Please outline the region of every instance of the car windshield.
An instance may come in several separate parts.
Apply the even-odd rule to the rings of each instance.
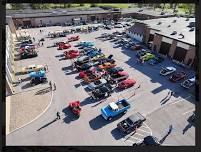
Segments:
[[[134,124],[132,120],[129,118],[128,118],[125,120],[128,125],[129,123],[129,126],[132,126]]]

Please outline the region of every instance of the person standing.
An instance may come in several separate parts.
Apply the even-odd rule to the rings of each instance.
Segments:
[[[174,94],[174,92],[172,90],[170,93],[170,96],[173,96]]]
[[[49,81],[49,85],[51,90],[52,90],[52,85],[51,81]]]
[[[35,43],[35,38],[33,36],[33,40]]]
[[[58,112],[56,113],[57,119],[56,117],[57,120],[60,119],[60,113]]]
[[[56,90],[56,84],[54,82],[54,90]]]

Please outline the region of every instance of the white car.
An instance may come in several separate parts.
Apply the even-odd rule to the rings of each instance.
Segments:
[[[192,87],[195,83],[195,77],[188,79],[181,83],[181,86],[188,89]]]
[[[97,80],[89,84],[87,87],[89,90],[93,90],[107,83],[107,80],[103,79],[98,79],[100,80]]]
[[[32,64],[34,65],[30,65],[26,67],[21,68],[23,69],[20,71],[24,74],[32,72],[36,72],[42,70],[43,70],[46,68],[42,65],[38,65]]]
[[[118,24],[113,27],[117,28],[123,28],[123,25],[119,24]]]
[[[165,76],[170,74],[176,71],[176,68],[172,67],[165,67],[167,68],[162,68],[160,72],[161,75]]]

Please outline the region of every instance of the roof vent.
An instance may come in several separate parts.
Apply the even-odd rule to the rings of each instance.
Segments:
[[[166,26],[169,27],[171,27],[171,25]]]
[[[178,35],[181,36],[177,38],[179,39],[183,39],[184,37],[185,36],[181,33]]]
[[[189,32],[190,31],[191,32],[195,30],[195,28],[194,27],[190,28]]]
[[[138,12],[142,12],[143,10],[144,9],[140,9],[139,11],[138,9]]]
[[[156,24],[159,25],[163,23],[160,21]]]
[[[176,23],[177,20],[176,19],[172,21],[174,22],[171,23]]]
[[[176,35],[177,33],[177,31],[173,31],[170,35]]]

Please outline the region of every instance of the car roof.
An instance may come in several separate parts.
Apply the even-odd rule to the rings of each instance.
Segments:
[[[153,145],[158,144],[158,139],[156,137],[152,136],[148,136],[146,137],[145,137],[143,142],[147,145]]]
[[[176,68],[172,67],[166,67],[166,69],[171,70],[176,70]]]
[[[141,120],[145,120],[145,117],[143,116],[138,112],[134,114],[132,114],[132,115],[128,117],[132,122],[135,122]]]
[[[128,73],[124,71],[119,71],[118,74],[121,75],[128,75]]]
[[[190,77],[189,81],[194,82],[195,82],[195,77],[191,78]]]

